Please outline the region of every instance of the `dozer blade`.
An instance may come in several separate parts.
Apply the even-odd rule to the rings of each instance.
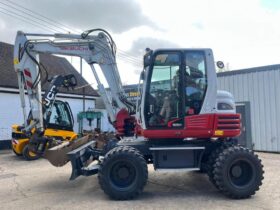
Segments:
[[[43,156],[46,159],[53,165],[57,167],[60,167],[66,164],[69,160],[67,153],[68,153],[74,150],[91,141],[92,141],[92,137],[91,135],[87,135],[87,136],[77,139],[72,142],[65,142],[59,145],[46,150]]]
[[[72,167],[72,171],[71,175],[70,180],[74,180],[76,178],[81,175],[84,176],[90,176],[98,173],[99,169],[99,158],[100,156],[104,156],[106,152],[106,148],[105,147],[109,140],[115,137],[111,134],[100,133],[102,134],[96,134],[94,137],[94,141],[91,141],[79,147],[72,151],[67,154],[71,162]]]
[[[96,147],[96,143],[94,140],[83,145],[72,151],[67,154],[71,162],[72,168],[72,172],[70,178],[70,180],[74,180],[76,178],[81,175],[86,176],[97,174],[99,169],[99,164],[92,164],[92,155],[98,155],[98,153],[99,153],[97,149],[92,149],[95,145]]]

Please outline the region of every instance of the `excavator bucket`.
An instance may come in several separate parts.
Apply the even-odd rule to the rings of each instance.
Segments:
[[[93,175],[98,173],[99,167],[99,157],[104,155],[109,150],[110,146],[109,140],[116,138],[112,133],[94,133],[81,138],[77,139],[72,142],[65,142],[49,149],[44,153],[43,157],[47,159],[51,164],[57,167],[64,166],[67,162],[71,161],[72,171],[70,180],[74,180],[76,178],[81,175],[84,176],[88,176]]]
[[[46,151],[43,156],[46,159],[53,165],[57,167],[60,167],[66,164],[69,160],[69,159],[67,154],[72,151],[90,142],[94,143],[93,139],[91,135],[87,135],[87,136],[80,138],[77,139],[70,143],[71,142],[65,142],[57,146],[51,148],[47,150]]]

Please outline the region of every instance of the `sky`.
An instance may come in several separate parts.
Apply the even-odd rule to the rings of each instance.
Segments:
[[[120,74],[123,84],[137,84],[142,68],[142,57],[146,46],[152,49],[172,47],[194,48],[212,48],[216,62],[221,59],[230,70],[242,69],[259,66],[276,64],[280,63],[279,49],[280,45],[280,29],[279,25],[280,15],[280,1],[276,0],[207,0],[91,0],[0,0],[0,41],[13,44],[17,30],[36,33],[52,33],[59,31],[66,33],[71,29],[73,33],[95,28],[102,28],[110,32],[117,46],[118,53],[117,61]],[[88,65],[83,62],[83,76],[95,87],[96,83]],[[68,58],[77,69],[79,69],[79,58]],[[101,80],[107,85],[102,76]],[[58,26],[57,22],[64,25]],[[33,16],[26,15],[31,13]]]

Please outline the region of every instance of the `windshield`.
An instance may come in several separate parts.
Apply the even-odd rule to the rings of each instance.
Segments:
[[[153,67],[151,70],[152,71],[151,78],[151,82],[148,90],[147,91],[147,96],[146,107],[147,113],[146,117],[148,126],[154,127],[163,126],[167,126],[168,121],[172,119],[178,119],[180,115],[179,107],[181,106],[179,100],[181,91],[178,89],[179,85],[180,63],[180,54],[171,52],[164,52],[156,55]]]
[[[46,127],[50,128],[67,130],[72,129],[72,123],[71,116],[69,112],[70,111],[64,102],[59,101],[55,101],[54,105],[49,107],[44,114],[44,118],[46,125]],[[47,116],[50,112],[51,114],[48,118]]]

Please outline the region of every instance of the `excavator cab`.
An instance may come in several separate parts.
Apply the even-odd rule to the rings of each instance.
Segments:
[[[62,101],[56,100],[53,105],[53,106],[48,108],[45,113],[44,117],[45,123],[46,128],[51,129],[61,130],[68,131],[73,131],[74,121],[72,112],[70,107],[68,103]]]
[[[145,99],[141,101],[143,109],[142,116],[144,127],[146,129],[176,129],[183,128],[185,123],[184,117],[206,113],[214,113],[216,108],[216,102],[217,86],[213,55],[211,49],[162,49],[154,52],[150,50],[144,57],[145,75],[143,95],[142,98]]]
[[[53,139],[58,143],[66,141],[71,141],[77,138],[77,134],[73,130],[74,122],[72,112],[70,107],[68,103],[58,100],[53,102],[53,106],[49,107],[46,111],[44,117],[44,123],[45,129],[44,136]],[[25,133],[21,131],[22,126],[16,125],[12,125],[12,148],[15,154],[19,156],[23,156],[27,160],[33,160],[37,159],[41,156],[30,151],[28,145],[30,138]],[[28,121],[30,124],[32,120],[31,111],[28,116]],[[31,131],[34,132],[34,129]]]

